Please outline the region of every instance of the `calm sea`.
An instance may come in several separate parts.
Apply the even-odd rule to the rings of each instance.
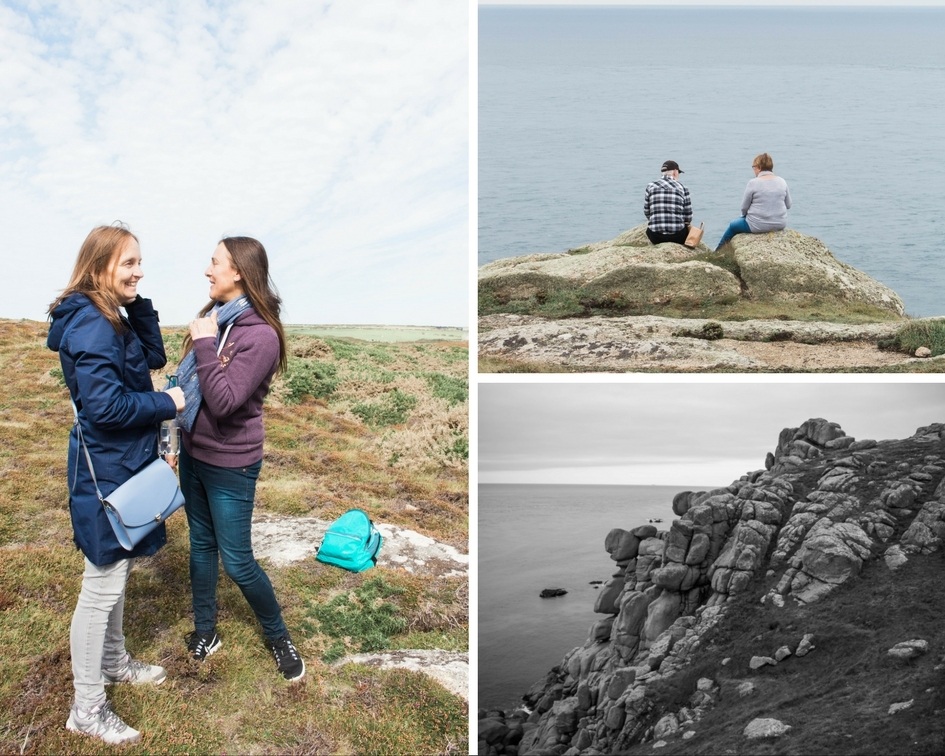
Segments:
[[[658,529],[668,529],[673,519],[672,501],[675,494],[687,488],[664,486],[506,485],[483,484],[478,486],[478,644],[478,706],[510,708],[520,704],[522,695],[573,648],[582,645],[592,624],[601,617],[593,612],[598,589],[590,581],[609,579],[616,567],[603,547],[606,535],[614,528],[631,529],[659,517]],[[550,587],[565,588],[569,593],[554,599],[539,599],[540,590]]]
[[[945,8],[490,7],[479,8],[478,130],[479,262],[537,252],[555,252],[610,238],[643,222],[643,190],[666,158],[678,161],[693,198],[695,221],[706,223],[706,242],[713,246],[730,220],[737,216],[754,155],[768,151],[791,189],[794,205],[789,214],[789,226],[823,241],[839,259],[873,276],[901,294],[910,316],[945,316],[942,229],[945,181]]]

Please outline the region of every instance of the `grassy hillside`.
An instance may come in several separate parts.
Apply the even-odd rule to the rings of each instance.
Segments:
[[[823,601],[802,607],[789,600],[782,610],[758,600],[766,587],[759,583],[754,591],[741,597],[695,665],[661,687],[658,701],[672,706],[685,705],[699,677],[713,677],[721,686],[720,701],[693,727],[697,736],[687,741],[675,736],[661,752],[678,756],[712,756],[720,754],[803,756],[828,753],[832,756],[940,755],[945,752],[945,659],[942,655],[943,635],[941,589],[945,552],[939,551],[929,556],[916,556],[894,573],[880,559],[869,562],[863,573]],[[771,655],[783,644],[794,648],[804,633],[813,633],[815,649],[803,658],[790,658],[779,664],[749,671],[750,657]],[[752,719],[770,717],[791,725],[790,733],[777,740],[754,742],[745,740],[743,730]],[[930,653],[908,663],[888,657],[887,650],[900,642],[917,638],[929,640]],[[654,753],[653,742],[636,745],[626,755]],[[737,690],[743,682],[755,683],[754,693],[743,697]],[[890,715],[890,705],[911,701],[911,707]]]
[[[219,629],[225,648],[202,665],[188,658],[183,639],[191,629],[187,524],[182,512],[168,523],[169,544],[154,557],[138,561],[129,583],[124,625],[129,648],[137,657],[167,667],[169,679],[158,688],[116,687],[108,693],[120,715],[143,733],[143,740],[123,753],[465,753],[467,741],[467,704],[420,673],[357,665],[329,666],[340,648],[351,651],[403,648],[466,650],[468,638],[468,586],[465,578],[419,576],[382,566],[357,576],[307,559],[282,568],[265,565],[308,670],[303,682],[291,686],[278,676],[253,616],[237,588],[221,572]],[[468,534],[468,345],[464,342],[376,344],[290,333],[290,371],[276,381],[267,403],[265,459],[258,489],[258,512],[332,519],[352,507],[363,508],[377,521],[411,529],[466,551]],[[82,556],[73,546],[68,511],[66,448],[72,418],[56,355],[45,348],[46,323],[0,320],[0,374],[4,388],[0,409],[0,593],[0,753],[108,753],[108,746],[66,732],[64,725],[73,697],[68,630],[81,580]],[[170,367],[177,364],[183,329],[165,331]],[[361,608],[353,613],[340,610],[352,604]]]

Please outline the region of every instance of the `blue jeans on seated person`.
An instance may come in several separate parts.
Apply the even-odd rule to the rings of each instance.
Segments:
[[[745,218],[741,217],[731,222],[718,243],[715,249],[716,252],[725,244],[729,242],[736,234],[751,233],[751,230]]]
[[[211,634],[215,631],[217,612],[216,598],[218,577],[218,560],[222,560],[225,573],[237,584],[259,621],[268,640],[278,639],[287,632],[271,582],[256,560],[252,551],[251,528],[256,483],[261,467],[261,461],[247,467],[225,468],[194,460],[182,446],[179,458],[181,488],[186,500],[185,509],[190,529],[190,569],[195,627],[197,631]]]

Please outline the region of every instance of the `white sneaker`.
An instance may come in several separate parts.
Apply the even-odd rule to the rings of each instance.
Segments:
[[[138,742],[140,738],[140,733],[126,724],[121,719],[111,708],[111,702],[107,701],[88,712],[82,712],[73,704],[66,725],[68,730],[98,738],[109,744],[116,745]]]
[[[114,671],[102,669],[102,673],[105,685],[116,683],[149,684],[160,685],[166,678],[166,672],[164,668],[156,665],[150,665],[132,658],[130,654],[126,654],[124,666]]]

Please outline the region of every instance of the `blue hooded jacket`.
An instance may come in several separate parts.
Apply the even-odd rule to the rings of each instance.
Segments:
[[[163,367],[167,361],[156,312],[149,300],[139,297],[126,307],[125,330],[120,334],[84,294],[72,294],[54,309],[46,346],[59,354],[66,384],[78,410],[79,419],[102,494],[106,496],[157,457],[157,434],[160,422],[177,415],[173,398],[154,389],[149,371]],[[70,433],[68,458],[70,507],[75,543],[92,563],[101,566],[123,559],[154,554],[166,543],[166,531],[163,522],[131,551],[125,550],[117,541],[95,489],[75,428]]]

